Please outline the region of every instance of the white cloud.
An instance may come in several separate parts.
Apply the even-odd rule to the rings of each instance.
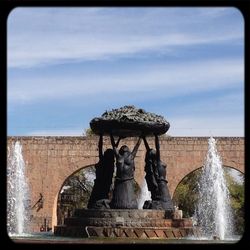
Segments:
[[[143,67],[139,69],[131,69],[130,73],[124,72],[108,73],[88,75],[79,75],[75,76],[74,74],[66,75],[62,73],[52,77],[47,77],[43,75],[33,77],[12,80],[8,87],[8,101],[13,102],[23,101],[27,102],[45,99],[60,99],[73,96],[89,97],[91,94],[95,97],[106,94],[111,95],[116,95],[120,93],[135,93],[142,92],[146,99],[148,95],[164,95],[165,97],[172,96],[176,96],[203,91],[219,89],[226,87],[229,88],[235,86],[243,85],[244,70],[243,61],[238,59],[229,59],[227,60],[215,60],[191,62],[187,62],[168,65],[164,64],[160,64],[149,67]]]
[[[207,19],[203,19],[209,14],[216,13],[216,16],[223,11],[215,9],[207,12],[202,9],[194,14],[187,11],[187,17],[184,21],[182,16],[178,15],[178,7],[173,12],[156,10],[153,14],[149,15],[150,11],[145,13],[138,12],[137,15],[122,14],[120,17],[119,12],[115,10],[106,12],[102,11],[85,9],[65,10],[64,11],[47,9],[47,11],[40,9],[31,9],[30,11],[19,8],[10,14],[8,25],[8,67],[29,67],[61,63],[61,62],[79,60],[101,60],[113,57],[119,57],[131,54],[135,55],[143,52],[154,51],[159,53],[163,50],[166,52],[174,50],[176,46],[186,46],[202,44],[208,44],[228,42],[243,38],[243,26],[236,22],[239,25],[224,25],[223,21],[213,24],[213,18]],[[202,17],[202,22],[207,21],[201,29],[199,21]],[[178,24],[178,19],[182,19],[182,25]],[[196,20],[193,16],[197,16]]]
[[[244,102],[243,93],[238,92],[232,94],[230,91],[230,94],[225,93],[220,95],[216,97],[207,97],[203,99],[196,100],[195,102],[189,101],[187,103],[183,103],[170,112],[174,115],[168,115],[167,110],[160,110],[163,115],[170,123],[170,127],[169,134],[175,136],[244,136]],[[168,109],[171,110],[171,107]]]
[[[180,114],[184,114],[188,112],[188,113],[193,115],[194,116],[198,116],[202,115],[203,117],[204,112],[209,116],[217,117],[223,115],[229,115],[228,114],[232,115],[239,114],[243,115],[244,107],[244,93],[239,91],[235,92],[237,93],[223,93],[216,97],[211,97],[202,95],[203,98],[197,98],[199,99],[194,102],[191,101],[185,102],[178,106],[179,110],[176,110],[175,113],[179,115]]]
[[[151,101],[155,98],[166,98],[165,106],[168,98],[188,96],[196,93],[200,93],[205,96],[208,91],[237,89],[238,93],[242,90],[244,82],[244,62],[241,56],[243,43],[244,25],[243,19],[239,11],[233,8],[143,8],[139,10],[132,8],[128,11],[122,8],[17,8],[10,15],[8,21],[8,97],[9,113],[19,105],[28,109],[33,106],[20,104],[34,104],[38,105],[53,100],[60,108],[60,101],[81,99],[83,103],[90,101],[98,103],[100,99],[104,99],[112,105],[117,102],[139,100],[144,104],[146,99]],[[197,102],[189,98],[185,109],[191,111],[185,116],[176,111],[175,117],[170,117],[171,127],[169,131],[171,135],[188,136],[210,135],[219,136],[227,135],[236,136],[242,135],[244,130],[243,125],[242,100],[240,95],[226,96],[222,93],[215,103]],[[82,135],[83,130],[76,128],[55,129],[47,126],[48,130],[31,131],[28,135],[70,135],[75,136]],[[77,68],[70,67],[65,71],[58,65],[68,62],[81,62],[90,61],[84,64],[75,64]],[[125,58],[134,59],[141,59],[131,65],[121,60]],[[238,116],[236,108],[232,114],[225,112],[227,105],[229,110],[235,105],[240,112]],[[223,52],[218,51],[217,57],[214,45],[219,45]],[[215,108],[210,105],[217,106],[217,111],[213,114]],[[117,62],[115,69],[109,69]],[[87,69],[81,70],[89,62]],[[56,63],[59,67],[50,67]],[[192,51],[195,56],[190,59]],[[204,109],[204,115],[199,115]],[[198,45],[207,45],[202,47]]]
[[[212,117],[203,116],[195,117],[187,117],[181,116],[169,117],[169,121],[171,126],[167,134],[171,136],[206,136],[211,136],[228,137],[226,136],[244,137],[244,125],[243,117],[235,115],[233,119],[231,116]],[[49,130],[51,129],[35,130],[31,131],[25,134],[27,136],[83,136],[85,130],[81,129],[72,127],[71,129],[59,129]]]
[[[196,116],[188,117],[172,117],[170,122],[171,126],[167,133],[172,136],[229,136],[244,137],[244,121],[243,117],[239,115],[229,116],[223,116],[223,114],[219,117],[209,117],[205,113],[204,116],[194,117]]]
[[[60,37],[56,38],[49,38],[42,42],[42,38],[34,39],[31,44],[25,39],[19,42],[20,45],[10,45],[8,56],[8,67],[20,67],[22,68],[36,66],[41,66],[51,64],[56,64],[70,61],[105,60],[114,57],[128,56],[130,54],[143,53],[155,51],[155,52],[162,53],[161,49],[166,53],[173,50],[175,46],[186,46],[202,44],[220,43],[224,41],[230,40],[235,38],[235,33],[213,37],[207,36],[198,36],[183,34],[171,34],[164,36],[151,37],[147,36],[141,37],[131,37],[116,39],[112,37],[103,39],[83,37],[65,38]]]

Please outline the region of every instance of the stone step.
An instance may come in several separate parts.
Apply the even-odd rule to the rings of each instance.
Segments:
[[[119,217],[115,218],[87,218],[75,217],[65,218],[64,223],[65,225],[72,226],[111,226],[115,227],[116,226],[143,227],[158,227],[156,226],[163,227],[192,227],[193,224],[191,219],[186,218],[180,219],[166,219],[148,218],[144,218],[136,219]]]
[[[86,225],[87,226],[117,226],[121,225],[123,226],[138,227],[142,226],[143,227],[149,227],[149,226],[153,227],[157,226],[161,227],[162,226],[167,227],[171,227],[173,223],[173,220],[169,219],[145,218],[141,218],[137,219],[129,218],[118,217],[114,218],[88,218],[74,217],[70,217],[72,218],[67,218],[63,221],[65,225],[74,226]]]
[[[150,239],[172,239],[181,238],[189,236],[198,237],[200,236],[200,229],[195,227],[182,227],[178,228],[158,227],[137,227],[133,228],[127,227],[97,227],[91,226],[85,227],[63,226],[56,226],[54,231],[56,236],[77,237],[97,237],[120,238],[127,238]]]
[[[103,210],[89,209],[76,209],[74,213],[74,217],[95,218],[93,217],[102,218],[114,218],[118,217],[131,218],[139,219],[140,218],[163,218],[161,219],[167,218],[165,217],[170,218],[170,217],[169,213],[163,210],[143,209],[140,210],[136,209],[107,209]]]

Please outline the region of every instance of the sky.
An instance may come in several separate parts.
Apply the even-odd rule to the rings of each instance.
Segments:
[[[13,10],[8,17],[7,38],[7,136],[14,136],[81,136],[89,127],[89,123],[92,118],[101,116],[104,112],[127,105],[132,105],[163,116],[171,124],[167,134],[171,136],[244,136],[244,20],[240,11],[232,7],[158,7],[113,7],[91,7],[87,8],[59,7],[28,8],[20,7]]]

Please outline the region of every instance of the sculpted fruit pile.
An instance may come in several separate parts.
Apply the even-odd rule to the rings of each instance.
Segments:
[[[103,133],[105,134],[109,134],[111,133],[115,135],[136,136],[143,134],[147,135],[152,134],[162,134],[166,133],[170,126],[170,124],[165,120],[163,116],[157,115],[153,113],[147,112],[145,110],[131,106],[126,106],[116,109],[112,109],[111,111],[107,111],[103,113],[101,117],[92,119],[90,124],[91,129],[97,134]]]

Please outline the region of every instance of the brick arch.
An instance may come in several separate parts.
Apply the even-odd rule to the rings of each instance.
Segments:
[[[243,174],[245,174],[245,169],[243,165],[241,165],[237,164],[237,162],[233,160],[229,161],[230,160],[223,160],[223,166],[231,168],[236,170],[242,173]]]
[[[33,221],[31,227],[34,232],[38,231],[44,218],[49,218],[50,223],[54,217],[55,211],[54,210],[60,188],[67,177],[84,167],[96,164],[98,161],[98,136],[82,137],[51,137],[38,136],[34,137],[7,137],[7,147],[17,140],[21,141],[26,168],[26,174],[30,188],[31,203],[34,205],[39,197],[39,193],[43,193],[44,197],[44,207],[37,212],[32,210]],[[208,137],[160,137],[160,148],[162,161],[167,164],[167,176],[169,191],[172,196],[178,184],[184,176],[202,166],[208,149]],[[232,167],[244,173],[245,164],[244,159],[245,154],[244,149],[244,137],[217,137],[217,148],[222,160],[223,165]],[[135,159],[135,179],[140,186],[145,175],[144,169],[145,161],[145,147],[142,142]],[[126,144],[129,148],[133,148],[138,138],[126,138],[122,144]],[[104,136],[104,150],[111,147],[109,138]],[[148,142],[150,146],[154,147],[154,140],[148,137]],[[53,221],[53,225],[57,224]]]
[[[52,230],[54,230],[54,226],[58,225],[57,224],[57,215],[58,199],[59,193],[64,185],[68,179],[76,173],[83,169],[94,166],[96,164],[93,164],[82,166],[82,161],[76,163],[74,169],[76,169],[61,182],[61,186],[59,183],[60,188],[57,191],[56,195],[54,199],[53,206],[52,211],[53,209],[52,216]],[[138,182],[141,181],[141,177],[142,178],[140,175],[136,175],[135,178],[135,182],[137,186],[138,189],[141,190],[141,187]]]
[[[81,169],[87,167],[95,165],[96,163],[93,159],[87,158],[86,159],[70,163],[69,162],[66,166],[64,163],[64,167],[57,176],[57,180],[53,187],[54,191],[55,194],[59,192],[60,191],[63,184],[66,180],[70,176],[77,172]]]
[[[200,157],[194,158],[193,157],[190,161],[184,162],[184,168],[183,166],[179,172],[178,167],[176,170],[176,167],[170,165],[168,171],[167,175],[167,179],[170,180],[168,186],[169,184],[169,188],[171,196],[172,198],[176,188],[183,178],[189,174],[190,173],[200,168],[204,164],[205,154]],[[223,166],[229,167],[239,171],[244,174],[245,170],[244,168],[244,164],[239,164],[236,160],[232,159],[229,159],[221,157]],[[178,158],[176,158],[176,162],[178,163]]]
[[[175,175],[174,181],[170,182],[168,183],[170,184],[168,184],[171,197],[172,199],[173,197],[173,196],[177,187],[182,180],[188,175],[197,170],[203,165],[199,164],[194,167],[190,169],[191,168],[189,168],[185,170],[178,174],[180,175],[176,176]],[[167,179],[170,179],[171,177],[171,173],[170,173],[167,175]]]
[[[60,175],[60,179],[58,180],[57,187],[55,187],[56,194],[55,192],[54,197],[52,211],[52,231],[54,230],[54,226],[58,225],[57,224],[57,211],[58,197],[59,193],[67,180],[76,173],[82,169],[90,167],[95,165],[96,164],[81,165],[84,163],[81,161],[79,161],[72,165],[73,166],[71,169],[67,169],[70,171],[64,171],[64,175]],[[72,171],[73,169],[73,173]]]
[[[62,188],[65,184],[66,181],[75,174],[81,170],[86,168],[94,166],[96,164],[90,164],[92,165],[88,165],[78,168],[71,173],[71,174],[66,177],[62,183],[60,188],[58,192],[60,192]]]
[[[176,186],[175,186],[174,190],[171,195],[171,198],[173,198],[175,193],[178,186],[182,181],[185,177],[202,168],[202,166],[200,166],[193,169],[193,170],[186,174],[187,175],[181,176],[183,177],[178,179],[180,179]],[[244,175],[244,169],[242,172],[242,169],[238,168],[236,167],[238,166],[233,165],[235,166],[230,166],[229,162],[223,162],[223,167],[230,168],[231,168],[239,172]]]

